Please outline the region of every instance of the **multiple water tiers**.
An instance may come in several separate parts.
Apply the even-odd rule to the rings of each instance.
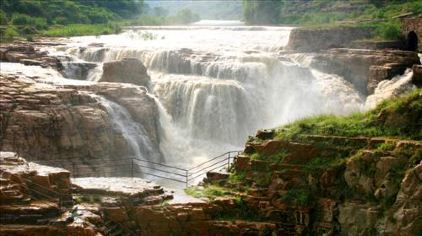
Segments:
[[[192,166],[227,151],[240,149],[249,135],[254,134],[257,129],[275,127],[311,115],[325,113],[344,114],[363,110],[366,98],[363,92],[357,90],[354,85],[339,76],[321,72],[307,66],[312,58],[311,54],[297,54],[282,50],[288,41],[291,28],[283,27],[258,27],[235,25],[231,21],[229,25],[174,27],[141,27],[130,29],[118,35],[78,37],[69,39],[65,45],[45,48],[53,55],[60,56],[65,66],[65,74],[68,79],[54,80],[56,84],[68,84],[95,83],[102,78],[103,63],[130,58],[137,58],[144,64],[151,79],[151,83],[147,85],[148,95],[155,103],[159,117],[155,117],[159,126],[158,145],[153,145],[148,129],[131,117],[130,113],[124,105],[97,95],[92,95],[107,111],[114,127],[123,137],[131,149],[131,154],[149,160],[161,159],[168,163],[186,167]],[[41,80],[51,78],[51,76],[41,76]]]

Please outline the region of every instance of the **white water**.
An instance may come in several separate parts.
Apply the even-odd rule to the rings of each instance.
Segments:
[[[114,129],[118,131],[125,139],[130,147],[131,151],[131,155],[139,159],[155,159],[152,157],[160,155],[154,154],[154,149],[149,138],[148,134],[145,129],[141,124],[134,121],[131,116],[127,109],[120,105],[101,96],[95,95],[91,95],[106,109],[111,119],[112,124]]]
[[[151,77],[153,85],[149,95],[154,97],[160,114],[160,148],[167,162],[185,167],[193,166],[208,158],[233,149],[241,150],[248,135],[253,135],[259,128],[272,128],[307,116],[324,113],[346,114],[364,109],[364,99],[350,83],[335,75],[326,74],[309,68],[305,63],[296,63],[300,58],[296,55],[283,54],[281,50],[287,43],[291,28],[283,27],[256,27],[233,25],[218,25],[212,24],[189,26],[163,27],[139,27],[120,34],[95,37],[72,37],[66,46],[58,47],[52,53],[75,57],[76,59],[99,63],[98,67],[91,71],[87,79],[95,81],[102,76],[101,63],[128,57],[135,57],[143,61]],[[122,126],[132,126],[127,121]],[[129,143],[132,137],[126,137]],[[307,60],[305,55],[302,60]]]
[[[392,97],[396,97],[409,91],[416,88],[416,86],[412,84],[413,73],[411,69],[407,69],[403,75],[396,76],[390,80],[384,80],[379,83],[376,88],[373,95],[368,96],[365,105],[365,109],[373,109],[384,100]]]

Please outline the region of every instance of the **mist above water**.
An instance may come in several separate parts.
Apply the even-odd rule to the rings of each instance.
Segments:
[[[282,52],[282,48],[287,44],[291,28],[286,27],[246,26],[233,22],[213,22],[199,22],[192,26],[141,27],[130,29],[118,35],[110,35],[95,37],[75,37],[64,47],[57,47],[54,53],[70,56],[80,62],[86,61],[98,63],[97,68],[90,71],[88,79],[96,81],[101,77],[103,62],[118,60],[128,57],[138,58],[144,63],[152,80],[152,87],[150,93],[154,98],[160,111],[159,117],[161,133],[160,148],[167,163],[180,164],[187,166],[192,166],[208,158],[232,149],[241,150],[249,134],[253,135],[259,128],[272,128],[305,117],[322,113],[345,114],[361,110],[365,101],[351,84],[338,76],[326,74],[297,63],[294,57]]]

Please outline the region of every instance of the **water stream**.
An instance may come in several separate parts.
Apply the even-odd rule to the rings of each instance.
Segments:
[[[102,76],[102,63],[129,57],[139,58],[145,65],[152,80],[152,87],[148,96],[153,97],[159,110],[160,138],[160,150],[165,157],[166,162],[183,166],[193,166],[209,158],[230,150],[240,150],[248,137],[261,128],[272,128],[307,116],[324,113],[345,114],[362,110],[364,105],[365,99],[350,83],[338,76],[323,73],[310,68],[304,63],[297,63],[297,56],[285,52],[281,49],[287,44],[291,28],[287,27],[263,27],[237,25],[232,22],[228,25],[216,25],[214,21],[212,25],[202,24],[191,26],[163,27],[140,27],[128,30],[118,35],[91,36],[70,38],[66,45],[47,49],[51,53],[71,58],[79,63],[84,62],[97,63],[97,67],[90,70],[85,79],[95,82]],[[132,120],[126,110],[116,103],[99,98],[113,119],[113,123],[126,139],[135,155],[149,159],[152,151],[148,143],[148,134]]]

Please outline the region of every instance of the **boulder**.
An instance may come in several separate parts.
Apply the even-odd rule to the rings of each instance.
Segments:
[[[341,48],[348,47],[353,41],[370,37],[372,33],[370,29],[366,29],[354,27],[338,27],[340,28],[323,29],[325,28],[317,29],[303,28],[299,28],[293,29],[291,33],[290,32],[289,42],[285,49],[292,50],[303,52],[316,52],[332,48]]]
[[[111,82],[126,83],[130,83],[143,86],[148,88],[150,85],[150,78],[148,74],[146,68],[141,61],[135,58],[125,58],[120,61],[115,61],[107,62],[103,64],[103,74],[99,82]]]
[[[103,83],[82,85],[48,86],[38,86],[37,81],[21,75],[0,75],[0,113],[2,128],[0,143],[0,150],[9,151],[19,150],[22,156],[54,165],[53,161],[57,159],[65,160],[59,164],[78,175],[113,173],[127,173],[127,167],[114,168],[111,166],[102,168],[101,173],[90,167],[85,159],[120,159],[121,157],[133,155],[132,150],[129,143],[120,130],[115,128],[111,114],[107,110],[95,94],[101,95],[108,100],[119,104],[129,112],[133,120],[143,126],[151,142],[151,158],[158,160],[162,157],[158,147],[158,109],[153,98],[148,95],[145,88],[131,84]]]
[[[34,46],[26,43],[16,43],[12,44],[4,44],[0,45],[0,61],[11,62],[18,62],[22,63],[26,65],[33,65],[45,67],[51,67],[60,71],[63,69],[61,62],[55,57],[48,56],[46,51],[42,51]],[[33,44],[38,44],[37,42]]]
[[[55,168],[34,163],[28,162],[13,152],[0,152],[0,171],[1,175],[0,188],[2,190],[0,194],[0,204],[7,204],[13,202],[25,202],[29,200],[44,200],[53,201],[58,200],[54,203],[71,203],[71,193],[70,174],[67,170],[59,168]],[[44,210],[48,212],[53,211],[53,213],[57,213],[57,206],[52,210],[49,203],[38,207],[29,207],[29,212],[32,209],[40,209],[40,212]],[[23,210],[19,207],[19,211]],[[3,209],[2,212],[7,210]],[[10,210],[14,209],[8,208]]]
[[[420,60],[417,53],[397,50],[375,50],[338,48],[327,50],[315,55],[310,65],[312,67],[318,69],[327,73],[331,73],[339,75],[343,77],[350,82],[363,94],[372,94],[378,83],[383,80],[389,80],[398,75],[403,74],[406,68],[410,68],[415,64],[420,64]]]
[[[402,180],[400,188],[395,201],[389,212],[386,224],[385,225],[385,233],[389,235],[416,235],[420,232],[422,220],[420,216],[422,215],[421,199],[422,197],[422,164],[418,164],[418,165],[406,172],[405,176]]]
[[[412,83],[414,84],[418,87],[422,87],[422,65],[413,65],[412,69],[413,71]]]
[[[89,72],[93,69],[97,67],[97,63],[87,62],[75,62],[72,61],[68,62],[63,62],[64,69],[63,73],[66,78],[81,80],[87,80],[88,78]]]

